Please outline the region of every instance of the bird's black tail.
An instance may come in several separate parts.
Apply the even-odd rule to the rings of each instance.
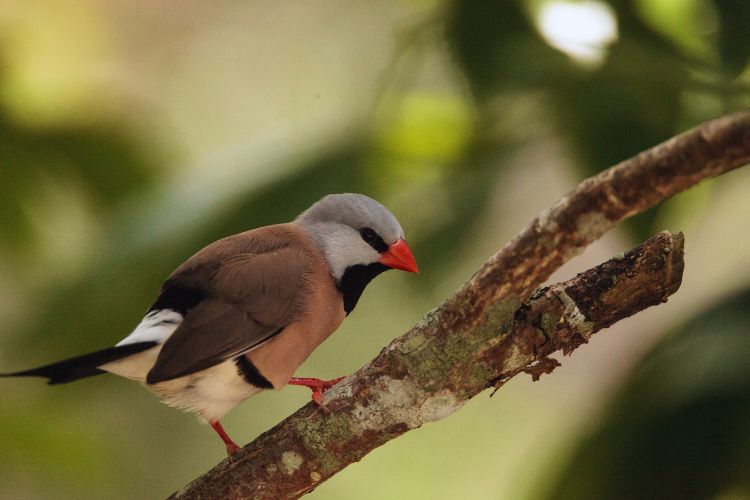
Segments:
[[[139,342],[108,348],[36,368],[12,373],[0,373],[0,377],[15,377],[36,376],[48,378],[48,384],[61,384],[106,372],[97,367],[115,361],[155,346],[157,342]]]

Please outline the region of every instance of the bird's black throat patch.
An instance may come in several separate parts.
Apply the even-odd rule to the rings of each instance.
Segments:
[[[369,282],[383,272],[389,270],[390,268],[380,263],[376,262],[368,265],[355,265],[347,268],[338,284],[338,288],[343,293],[344,308],[347,315],[356,307],[358,301]]]

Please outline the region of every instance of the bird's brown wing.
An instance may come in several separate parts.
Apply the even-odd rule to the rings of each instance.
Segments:
[[[171,287],[184,286],[189,289],[203,288],[196,295],[201,299],[188,310],[179,326],[164,344],[154,366],[148,374],[147,383],[154,383],[179,377],[202,370],[248,351],[275,336],[294,320],[304,306],[305,289],[309,272],[310,258],[304,246],[290,238],[273,238],[265,244],[251,240],[257,237],[254,231],[243,235],[246,240],[218,246],[212,251],[210,246],[187,262],[174,273],[163,290],[162,295]],[[262,232],[259,237],[265,239]]]

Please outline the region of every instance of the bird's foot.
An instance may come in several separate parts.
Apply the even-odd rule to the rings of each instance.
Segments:
[[[293,377],[289,380],[288,384],[303,386],[309,388],[312,392],[312,399],[318,406],[323,407],[323,395],[327,390],[331,388],[345,377],[342,376],[331,380],[324,380],[313,378],[301,378]]]
[[[237,453],[242,449],[235,443],[231,442],[230,443],[226,443],[226,448],[228,457],[231,459]]]
[[[228,456],[231,460],[232,456],[237,453],[241,450],[240,446],[235,443],[228,435],[223,428],[218,420],[208,422],[217,433],[224,443],[225,444]]]

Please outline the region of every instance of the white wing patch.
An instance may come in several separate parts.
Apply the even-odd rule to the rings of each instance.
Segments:
[[[153,310],[147,314],[136,328],[125,338],[115,345],[120,346],[140,342],[154,341],[160,344],[165,342],[182,322],[183,316],[177,312],[169,309]]]

